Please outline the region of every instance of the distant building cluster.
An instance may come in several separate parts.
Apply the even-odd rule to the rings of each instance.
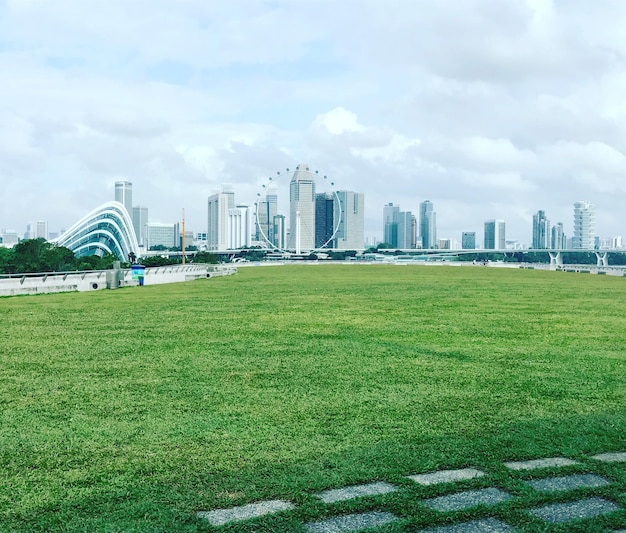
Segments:
[[[70,228],[56,233],[49,232],[47,221],[38,221],[28,224],[23,235],[12,229],[0,229],[0,246],[13,246],[23,239],[41,238],[63,244],[79,255],[113,253],[124,259],[131,252],[139,256],[148,251],[180,249],[194,245],[198,250],[224,251],[255,247],[300,253],[323,249],[360,251],[383,243],[387,248],[406,249],[520,250],[526,247],[515,241],[507,240],[505,220],[485,220],[482,236],[475,231],[463,231],[459,239],[438,237],[436,210],[429,199],[419,203],[417,216],[393,203],[383,205],[382,242],[364,238],[364,193],[345,190],[318,190],[318,181],[307,165],[300,163],[293,172],[289,184],[288,215],[279,211],[279,197],[275,182],[271,182],[253,205],[236,202],[232,187],[226,186],[207,197],[207,230],[196,233],[183,229],[184,224],[151,222],[148,207],[133,204],[133,189],[131,181],[116,181],[114,201],[104,204],[88,214]],[[538,210],[533,216],[530,250],[566,250],[625,249],[621,236],[601,241],[595,233],[595,206],[588,201],[578,201],[573,204],[573,232],[571,236],[565,235],[563,222],[551,223],[545,210]]]
[[[616,237],[607,241],[601,241],[595,234],[595,217],[594,206],[588,201],[574,202],[574,234],[570,237],[565,235],[562,221],[552,225],[544,210],[539,210],[533,215],[532,228],[532,242],[530,249],[542,250],[611,249],[623,249],[622,237]],[[458,240],[451,238],[437,238],[437,219],[432,202],[427,200],[419,204],[419,221],[410,211],[402,212],[399,206],[389,203],[383,207],[383,241],[387,247],[399,249],[421,248],[426,249],[459,249]],[[484,249],[489,250],[516,250],[524,248],[519,242],[506,239],[506,221],[492,219],[484,222],[482,246],[478,241],[476,231],[466,231],[461,234],[460,248],[466,250]]]
[[[278,194],[275,186],[268,187],[264,195],[259,197],[253,211],[248,204],[236,204],[234,191],[226,185],[208,198],[207,240],[206,245],[208,250],[221,251],[257,246],[304,253],[319,249],[352,250],[363,250],[365,245],[364,232],[364,194],[351,191],[317,192],[315,173],[310,172],[307,165],[301,164],[296,167],[289,184],[289,219],[279,212]]]

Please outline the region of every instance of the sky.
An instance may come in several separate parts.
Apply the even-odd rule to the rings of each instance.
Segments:
[[[485,219],[505,219],[507,238],[531,244],[533,213],[542,208],[552,223],[563,222],[566,234],[573,233],[573,202],[589,200],[596,206],[596,233],[604,239],[626,234],[624,211],[626,196],[626,2],[620,0],[231,0],[0,0],[0,227],[24,232],[28,223],[46,219],[52,232],[67,228],[101,204],[114,198],[114,181],[132,181],[134,205],[148,206],[151,222],[179,222],[184,208],[187,230],[207,231],[207,197],[229,183],[239,203],[253,203],[267,178],[303,162],[335,181],[335,187],[365,193],[365,237],[382,239],[382,207],[390,202],[417,215],[420,201],[431,200],[437,214],[438,237],[460,239],[462,231],[476,231],[481,242]],[[288,180],[277,181],[279,195],[288,194]]]

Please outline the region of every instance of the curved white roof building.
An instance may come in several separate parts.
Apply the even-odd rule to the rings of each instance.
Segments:
[[[100,206],[84,217],[54,241],[59,245],[72,250],[76,256],[96,255],[101,256],[108,252],[116,256],[122,261],[128,260],[128,256],[132,251],[138,258],[139,254],[139,248],[131,219],[124,205],[116,201],[111,201]]]

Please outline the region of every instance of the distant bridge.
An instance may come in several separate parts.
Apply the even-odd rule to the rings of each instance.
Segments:
[[[414,257],[418,260],[445,260],[463,255],[482,254],[500,254],[504,257],[510,257],[521,254],[527,254],[548,253],[550,260],[549,264],[552,270],[557,270],[564,267],[563,254],[578,253],[594,254],[596,258],[596,267],[609,267],[609,254],[614,253],[626,254],[626,250],[571,249],[525,249],[521,250],[499,249],[441,249],[437,248],[423,249],[418,248],[404,249],[388,248],[390,249],[381,249],[376,253],[386,255],[394,255],[401,254]],[[247,248],[232,250],[210,250],[209,253],[215,254],[223,261],[231,262],[243,254],[251,252],[262,252],[272,255],[272,249],[256,248]],[[182,257],[182,252],[150,251],[142,254],[142,256],[151,256]],[[348,250],[325,248],[320,250],[316,250],[311,253],[344,252]],[[309,252],[298,255],[294,253],[282,254],[286,260],[290,257],[300,258],[308,256]],[[197,252],[195,251],[185,251],[185,257],[192,258]]]

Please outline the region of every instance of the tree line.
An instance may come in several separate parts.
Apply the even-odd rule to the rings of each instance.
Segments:
[[[23,240],[11,248],[0,247],[0,274],[7,274],[46,272],[58,272],[96,270],[105,270],[113,268],[115,262],[119,260],[114,254],[106,253],[102,256],[91,255],[78,257],[68,248],[51,243],[42,238]],[[161,266],[181,263],[181,258],[151,257],[141,258],[141,263],[147,266]],[[217,255],[205,252],[200,252],[188,262],[205,263],[217,263]],[[121,267],[130,267],[130,261],[121,263]]]

